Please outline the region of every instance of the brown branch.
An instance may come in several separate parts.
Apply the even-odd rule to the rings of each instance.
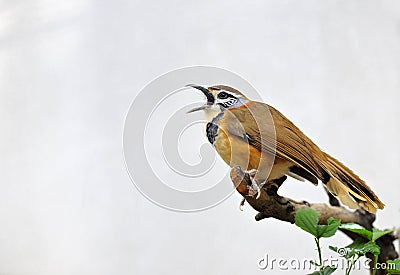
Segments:
[[[334,197],[330,197],[330,205],[318,203],[309,203],[305,201],[297,201],[277,195],[278,190],[280,186],[286,178],[273,182],[266,183],[260,191],[260,195],[258,199],[254,196],[249,195],[251,180],[249,174],[243,172],[238,166],[231,169],[231,178],[237,190],[244,198],[258,213],[255,218],[258,221],[267,218],[274,218],[283,221],[294,223],[294,216],[296,211],[303,208],[313,209],[319,213],[319,222],[324,225],[330,217],[341,220],[342,223],[356,223],[370,230],[373,228],[373,223],[375,220],[375,215],[362,210],[352,211],[340,206],[338,202]],[[377,240],[377,244],[381,247],[381,253],[377,262],[386,262],[386,260],[399,258],[392,242],[397,238],[392,234],[384,236]],[[341,231],[353,240],[362,238],[354,233],[343,230]],[[386,270],[377,270],[377,275],[386,274]],[[372,259],[372,254],[367,256]]]

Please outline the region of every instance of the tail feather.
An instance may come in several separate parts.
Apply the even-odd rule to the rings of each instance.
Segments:
[[[326,187],[334,196],[338,198],[340,202],[341,202],[352,209],[358,209],[359,205],[353,198],[349,193],[349,191],[348,187],[334,177],[330,177],[332,178],[326,183]]]
[[[359,178],[356,174],[343,164],[328,154],[324,153],[327,161],[325,165],[331,175],[331,179],[326,184],[327,189],[332,193],[339,198],[339,200],[350,208],[355,209],[361,206],[369,212],[376,213],[376,209],[383,209],[385,206],[363,180]]]

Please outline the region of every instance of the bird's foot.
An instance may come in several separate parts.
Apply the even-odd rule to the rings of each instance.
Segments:
[[[249,187],[248,197],[249,196],[255,196],[256,194],[256,199],[258,199],[260,197],[261,193],[260,187],[262,187],[262,185],[259,185],[255,179],[255,177],[257,173],[257,169],[252,169],[245,172],[250,176],[250,178],[252,183]]]
[[[256,196],[256,199],[260,199],[259,198],[261,194],[261,190],[260,187],[262,187],[262,185],[257,183],[257,181],[255,179],[251,178],[251,180],[252,184],[249,186],[249,190],[248,195],[251,196]]]
[[[249,174],[250,177],[254,177],[256,175],[257,171],[257,169],[253,169],[246,171],[248,175]]]

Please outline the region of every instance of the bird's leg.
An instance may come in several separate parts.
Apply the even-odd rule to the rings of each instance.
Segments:
[[[250,175],[248,176],[254,177],[256,175],[257,171],[257,169],[252,169],[245,172],[248,174]]]
[[[252,169],[246,172],[249,174],[252,183],[249,187],[249,190],[248,195],[250,196],[252,196],[256,195],[256,199],[258,199],[259,198],[261,194],[260,189],[260,185],[262,188],[262,184],[259,184],[255,178],[257,171],[256,169]]]
[[[251,178],[251,180],[252,184],[249,187],[249,191],[248,195],[251,196],[252,196],[256,195],[256,199],[258,199],[260,197],[261,193],[260,184],[253,178]]]
[[[257,172],[257,170],[256,169],[252,169],[246,172],[249,176],[251,180],[252,184],[250,185],[248,185],[249,190],[247,195],[249,196],[253,196],[256,194],[260,194],[260,189],[257,184],[254,184],[253,178]],[[240,203],[239,206],[239,210],[242,211],[243,211],[243,207],[247,199],[243,198]],[[239,168],[240,170],[240,167]]]

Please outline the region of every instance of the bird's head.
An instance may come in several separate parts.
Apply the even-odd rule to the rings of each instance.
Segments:
[[[221,85],[212,86],[207,88],[197,85],[190,84],[186,86],[200,90],[205,96],[207,100],[206,104],[195,108],[187,112],[189,113],[202,110],[207,111],[217,110],[219,111],[232,108],[235,108],[245,104],[249,99],[240,92],[232,87]]]

